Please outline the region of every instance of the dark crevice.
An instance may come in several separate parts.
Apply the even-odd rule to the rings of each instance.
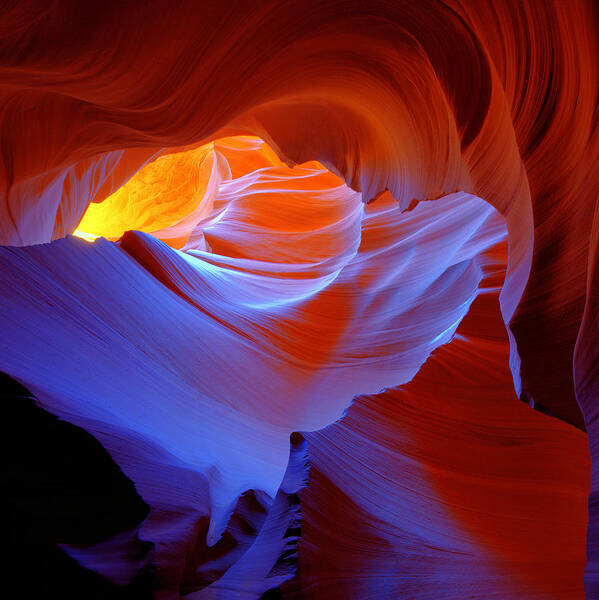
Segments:
[[[117,586],[104,576],[83,567],[57,544],[88,546],[105,541],[122,532],[134,530],[148,516],[149,508],[103,446],[90,434],[81,428],[61,420],[39,406],[31,393],[11,377],[0,372],[0,397],[2,401],[5,432],[4,445],[7,509],[5,513],[5,530],[8,534],[8,572],[16,579],[21,590],[20,598],[103,599],[151,599],[152,567],[142,568],[127,586]],[[138,551],[149,556],[153,544],[140,542]]]

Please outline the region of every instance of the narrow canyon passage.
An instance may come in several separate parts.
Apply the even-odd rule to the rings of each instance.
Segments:
[[[242,2],[238,3],[88,2],[10,3],[0,9],[0,356],[7,421],[18,432],[19,444],[8,444],[12,542],[25,597],[57,594],[62,597],[192,599],[308,598],[591,599],[598,597],[596,403],[599,377],[597,295],[599,115],[599,10],[594,2],[483,1],[365,2],[341,0]],[[38,575],[28,579],[23,568],[29,547],[44,557]]]

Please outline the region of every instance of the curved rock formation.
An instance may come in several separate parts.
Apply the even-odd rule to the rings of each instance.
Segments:
[[[97,437],[152,509],[139,534],[155,544],[157,595],[204,597],[258,596],[292,576],[292,565],[279,560],[297,525],[296,492],[304,478],[302,450],[290,454],[289,435],[306,432],[315,463],[312,487],[303,492],[310,517],[339,493],[338,519],[363,518],[365,529],[348,527],[387,566],[379,568],[354,549],[330,555],[335,532],[306,529],[322,553],[299,555],[300,573],[286,594],[332,594],[312,557],[323,556],[338,573],[359,569],[373,584],[344,583],[346,596],[436,594],[448,579],[457,599],[483,593],[474,580],[492,578],[484,597],[580,597],[583,559],[579,535],[587,516],[580,507],[588,465],[582,443],[587,429],[594,468],[599,460],[594,428],[597,396],[597,200],[599,196],[599,9],[592,0],[570,2],[450,0],[359,2],[348,0],[237,2],[53,2],[12,2],[0,9],[0,237],[2,261],[0,368],[29,389],[46,409]],[[434,497],[432,531],[418,510],[380,515],[376,493],[411,504],[413,493]],[[539,496],[563,545],[550,549],[542,516],[526,511],[526,535],[515,534],[517,506]],[[591,481],[587,597],[597,596],[596,493],[595,468]],[[470,477],[482,502],[500,501],[495,523],[471,515],[458,483]],[[395,560],[408,553],[407,565],[432,560],[430,587],[415,588]],[[332,474],[337,437],[356,449],[343,477]],[[454,472],[452,477],[436,475],[407,493],[400,480],[421,470]],[[378,430],[382,434],[369,467],[360,459]],[[71,554],[101,567],[103,549]],[[528,411],[516,398],[562,421]],[[375,489],[366,503],[351,495]],[[390,570],[397,573],[397,583],[381,583]],[[514,569],[514,587],[499,574]],[[407,456],[421,467],[402,471]],[[498,522],[513,533],[499,540]],[[398,427],[405,445],[392,445]],[[519,484],[524,468],[532,482]]]

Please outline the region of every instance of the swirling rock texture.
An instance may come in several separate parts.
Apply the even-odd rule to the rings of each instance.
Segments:
[[[599,201],[599,6],[591,0],[408,1],[96,2],[27,0],[0,4],[0,354],[6,419],[20,440],[8,443],[10,543],[24,596],[159,598],[599,598]]]

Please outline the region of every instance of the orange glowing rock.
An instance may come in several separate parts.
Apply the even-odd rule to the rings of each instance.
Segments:
[[[209,144],[193,150],[174,153],[160,156],[145,166],[126,183],[107,198],[98,203],[91,203],[77,228],[79,232],[114,239],[119,239],[126,230],[135,230],[152,232],[168,228],[184,218],[199,207],[203,200],[209,180],[213,147]],[[206,206],[206,214],[210,212],[211,206]]]

